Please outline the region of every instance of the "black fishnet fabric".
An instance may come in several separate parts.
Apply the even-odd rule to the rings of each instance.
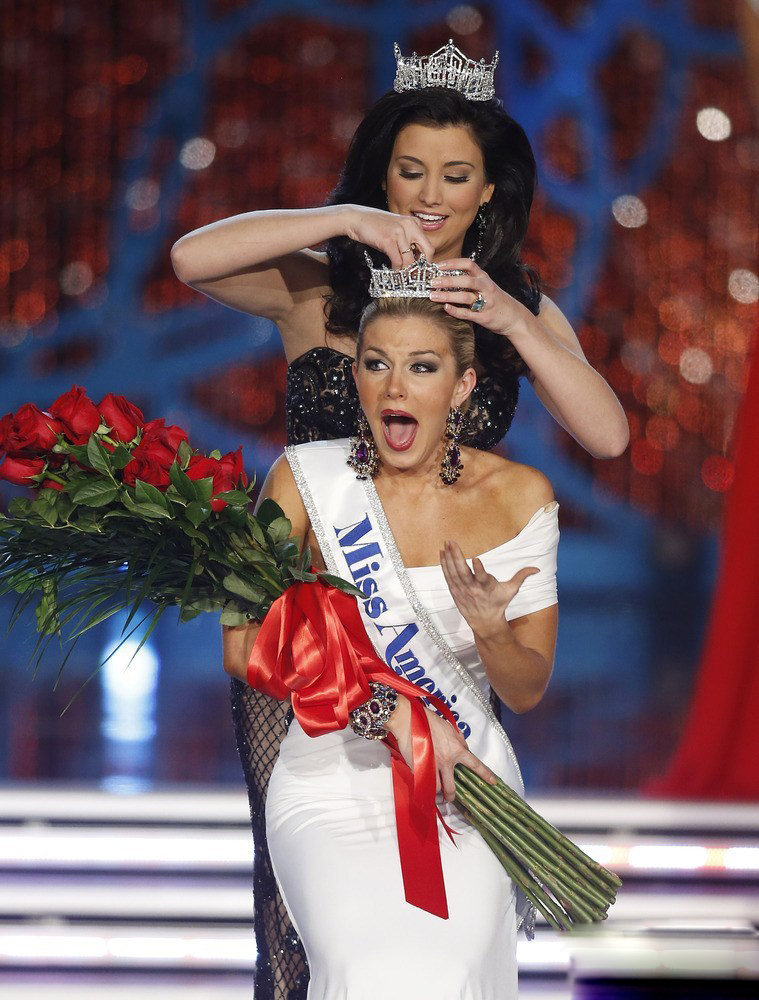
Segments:
[[[271,698],[233,678],[231,685],[231,704],[237,744],[248,790],[254,846],[253,882],[254,896],[254,928],[258,951],[256,967],[254,1000],[305,1000],[309,981],[308,965],[301,942],[293,928],[278,889],[272,868],[266,835],[265,804],[269,780],[292,715],[289,703]]]
[[[237,742],[249,798],[254,846],[254,928],[258,948],[254,1000],[306,1000],[310,972],[303,947],[290,921],[275,880],[266,838],[265,807],[269,779],[292,716],[289,703],[278,701],[249,688],[240,681],[231,680],[231,706]],[[313,349],[291,363],[288,369],[285,401],[288,444],[352,436],[359,405],[351,369],[352,357],[324,346]],[[486,375],[478,378],[461,442],[485,450],[495,447],[510,427],[518,399],[518,376],[503,382]],[[491,691],[491,703],[500,719],[500,702]]]

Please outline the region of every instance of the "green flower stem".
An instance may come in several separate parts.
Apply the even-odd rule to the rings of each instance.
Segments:
[[[466,792],[473,795],[482,810],[490,819],[502,841],[517,851],[525,863],[529,864],[544,881],[548,881],[557,896],[566,895],[571,905],[585,919],[590,921],[595,917],[602,920],[611,902],[591,887],[583,883],[576,870],[570,868],[553,850],[549,843],[537,840],[523,828],[517,830],[516,826],[507,822],[507,818],[498,812],[498,804],[486,796],[483,789],[469,787]]]
[[[495,793],[493,786],[483,781],[472,772],[463,776],[465,781],[469,780],[469,785],[511,830],[520,837],[524,848],[542,864],[551,862],[568,883],[576,888],[593,908],[600,907],[603,912],[607,910],[615,895],[605,884],[598,884],[595,878],[589,878],[586,867],[572,858],[568,859],[559,849],[561,842],[567,839],[553,827],[551,837],[540,837],[527,823],[528,817],[513,804],[507,803]],[[504,806],[510,815],[503,815]]]
[[[546,919],[551,926],[558,930],[570,930],[572,923],[570,916],[565,912],[557,901],[553,900],[520,863],[504,846],[498,838],[491,833],[487,826],[479,817],[476,811],[463,807],[465,813],[491,849],[513,882],[522,889],[525,895]]]
[[[536,830],[546,836],[558,836],[563,838],[560,843],[561,848],[592,872],[603,884],[615,889],[622,885],[622,881],[618,876],[601,865],[584,852],[571,840],[563,837],[547,820],[538,813],[506,784],[499,780],[498,784],[492,787],[496,789],[503,798],[524,812],[530,819],[534,825]]]
[[[479,797],[474,795],[471,800],[467,795],[467,807],[476,811],[479,817],[487,826],[491,833],[527,867],[531,869],[534,874],[556,898],[567,912],[581,922],[591,922],[595,919],[603,919],[604,912],[596,909],[592,910],[579,898],[578,887],[554,868],[549,861],[545,861],[527,849],[523,841],[487,807]]]
[[[571,918],[556,900],[551,897],[532,875],[528,868],[493,834],[479,816],[475,807],[470,808],[459,803],[463,813],[482,836],[514,883],[519,887],[534,906],[543,914],[550,925],[559,930],[568,930],[571,926]]]
[[[593,882],[602,892],[613,891],[622,884],[620,879],[591,858],[569,839],[565,837],[507,785],[501,781],[495,786],[490,785],[470,771],[477,785],[486,787],[488,791],[496,791],[505,805],[513,810],[521,817],[521,821],[538,836],[542,836],[553,840],[558,851],[570,861],[583,867],[586,872],[588,880]]]
[[[551,927],[557,930],[569,930],[571,926],[571,921],[568,915],[550,897],[535,880],[525,873],[522,878],[519,877],[524,871],[503,847],[499,841],[485,828],[475,824],[489,847],[514,883],[520,887],[527,898],[542,914]]]

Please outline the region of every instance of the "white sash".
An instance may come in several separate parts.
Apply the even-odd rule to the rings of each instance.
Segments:
[[[359,604],[366,630],[379,656],[397,673],[443,700],[450,708],[471,751],[503,778],[514,790],[523,795],[524,787],[517,760],[506,733],[497,721],[488,699],[445,641],[416,594],[401,559],[372,480],[359,481],[346,462],[350,441],[333,440],[288,447],[285,452],[329,572],[350,580],[366,594],[366,600]],[[424,524],[423,512],[415,511],[413,516],[419,517],[421,531]]]
[[[351,444],[347,439],[306,443],[286,448],[286,455],[329,572],[353,581],[367,596],[359,605],[366,630],[379,656],[398,674],[447,702],[470,749],[519,794],[524,795],[524,785],[516,756],[484,693],[447,643],[418,598],[404,566],[372,479],[359,481],[346,461]],[[535,910],[519,889],[516,902],[518,929],[523,929],[529,939],[534,936]],[[412,515],[420,519],[420,530],[424,529],[424,512],[414,511]]]

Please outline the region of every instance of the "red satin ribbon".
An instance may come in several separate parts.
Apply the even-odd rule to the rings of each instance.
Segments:
[[[351,711],[370,698],[369,681],[382,681],[410,699],[413,770],[407,765],[391,735],[386,740],[391,750],[394,796],[401,867],[406,901],[445,920],[448,913],[436,821],[439,817],[450,837],[451,833],[436,808],[436,763],[424,698],[456,728],[456,722],[447,705],[421,688],[396,674],[379,658],[365,630],[355,598],[322,583],[296,583],[274,602],[261,627],[248,662],[247,679],[250,686],[282,700],[291,697],[294,713],[305,732],[312,737],[347,727]]]

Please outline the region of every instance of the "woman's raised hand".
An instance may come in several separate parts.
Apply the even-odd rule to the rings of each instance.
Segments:
[[[508,336],[512,327],[525,312],[526,307],[497,285],[478,264],[469,258],[435,262],[444,270],[459,270],[464,272],[462,276],[440,277],[431,279],[432,292],[430,298],[434,301],[444,304],[449,315],[475,323],[500,335]],[[478,299],[485,302],[477,312],[471,308]]]
[[[473,569],[470,569],[459,546],[453,542],[446,542],[440,554],[442,569],[452,597],[456,606],[472,629],[476,637],[489,638],[503,630],[505,611],[527,577],[539,572],[538,567],[525,567],[517,571],[510,580],[502,582],[487,572],[478,558],[472,560]]]
[[[357,205],[352,207],[345,234],[354,241],[365,244],[383,252],[389,259],[392,268],[397,269],[405,267],[413,263],[415,257],[414,247],[430,261],[434,255],[434,250],[419,221],[412,216],[398,215],[382,210]]]
[[[478,758],[468,750],[466,741],[462,734],[447,721],[428,708],[424,708],[427,714],[434,750],[437,773],[436,790],[442,792],[446,801],[453,801],[456,795],[454,776],[454,767],[460,763],[468,767],[486,781],[492,784],[497,781],[496,775]],[[412,767],[411,709],[407,697],[399,696],[398,704],[387,725],[388,729],[396,739],[400,751],[407,763]]]

